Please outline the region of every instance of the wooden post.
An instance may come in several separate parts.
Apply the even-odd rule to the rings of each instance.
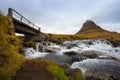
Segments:
[[[20,21],[22,22],[22,17],[21,15]]]
[[[11,8],[9,8],[8,11],[8,15],[6,16],[10,17],[13,17],[13,13]]]
[[[41,32],[40,28],[39,27],[39,32]]]

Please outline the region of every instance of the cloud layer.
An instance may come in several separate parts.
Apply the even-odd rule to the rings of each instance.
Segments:
[[[51,33],[57,33],[72,34],[76,33],[82,26],[82,25],[86,20],[90,19],[94,21],[103,28],[108,30],[120,32],[120,14],[119,16],[120,8],[119,10],[120,4],[119,6],[120,0],[73,0],[35,0],[11,0],[5,1],[7,0],[3,0],[1,1],[0,2],[0,10],[2,10],[6,15],[7,13],[7,9],[10,7],[17,10],[18,11],[26,17],[28,18],[35,23],[40,26],[42,31],[44,32]]]

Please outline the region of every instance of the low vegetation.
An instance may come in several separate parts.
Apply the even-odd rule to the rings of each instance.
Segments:
[[[35,49],[36,47],[35,42],[30,41],[24,42],[23,46],[24,45],[26,47],[31,47]]]
[[[24,62],[25,58],[24,60],[23,56],[18,53],[20,48],[20,43],[19,39],[15,36],[13,27],[10,19],[0,14],[0,80],[12,80],[12,77],[16,74],[17,70],[19,70]]]
[[[47,36],[47,40],[53,42],[57,44],[61,44],[62,42],[63,41],[67,41],[65,40],[69,41],[78,40],[89,39],[87,37],[75,35],[71,35],[61,34],[46,34]]]
[[[54,34],[47,34],[48,38],[48,40],[56,43],[59,44],[63,41],[67,40],[68,41],[77,40],[92,39],[106,39],[110,41],[114,44],[118,44],[120,47],[120,33],[105,31],[107,30],[98,30],[94,29],[96,30],[92,29],[94,30],[90,30],[74,35],[66,35],[62,34],[64,35]]]

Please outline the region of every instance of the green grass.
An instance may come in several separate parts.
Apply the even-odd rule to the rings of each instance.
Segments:
[[[20,48],[20,43],[19,39],[15,36],[14,30],[10,19],[9,18],[4,16],[0,14],[0,80],[12,80],[12,78],[21,67],[24,62],[25,58],[24,60],[23,56],[18,53]]]
[[[64,73],[63,69],[59,67],[54,63],[50,63],[50,65],[48,65],[48,69],[53,76],[54,74],[54,80],[69,80],[69,79],[65,73]]]

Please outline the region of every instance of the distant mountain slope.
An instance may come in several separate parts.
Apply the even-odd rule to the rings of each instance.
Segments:
[[[103,29],[99,26],[94,23],[93,21],[89,20],[88,20],[82,25],[84,26],[80,29],[81,30],[77,32],[76,35],[77,35],[89,38],[97,38],[110,39],[114,39],[112,38],[119,40],[120,40],[120,33],[115,32],[111,32]]]

